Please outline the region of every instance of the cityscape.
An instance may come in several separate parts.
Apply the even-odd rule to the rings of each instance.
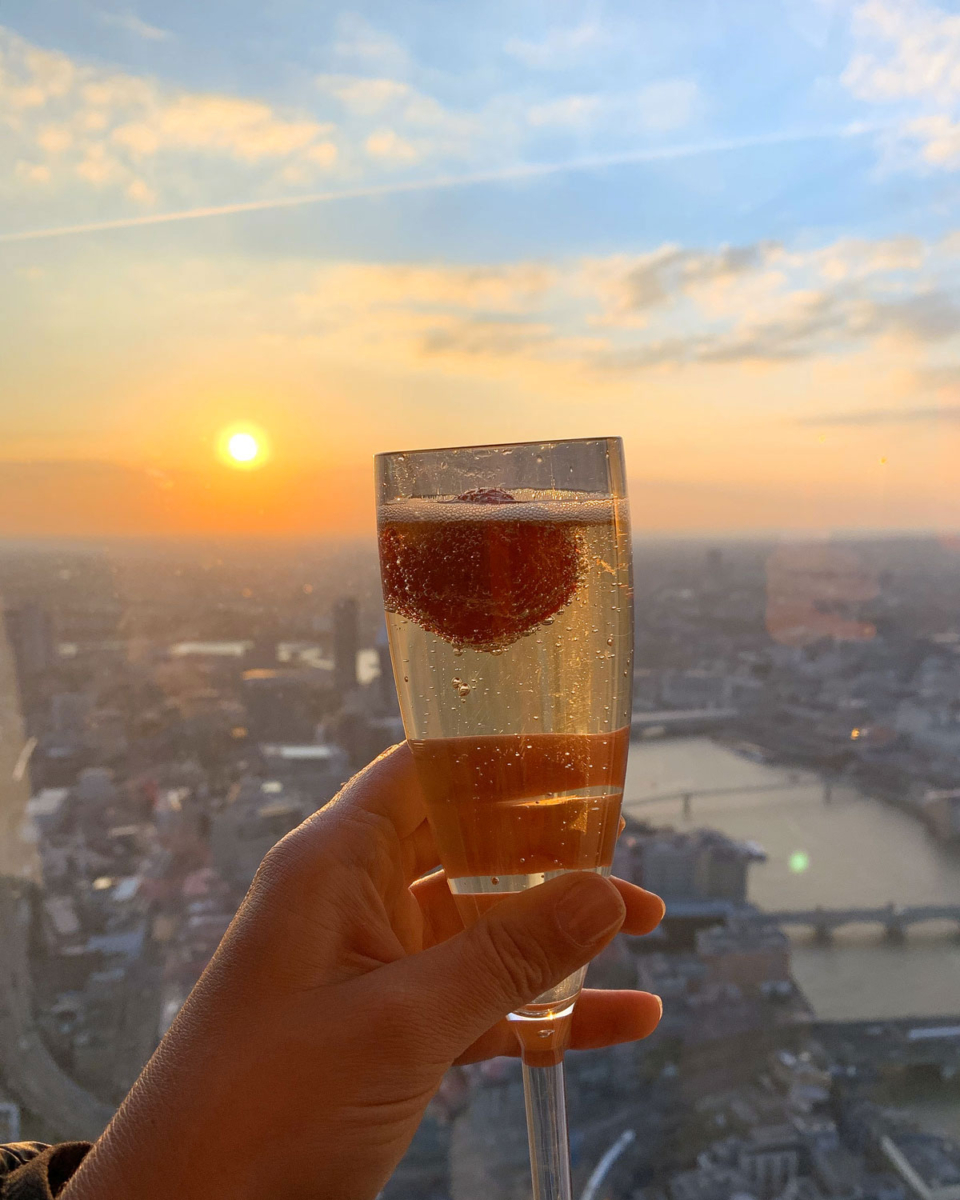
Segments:
[[[664,1022],[645,1043],[568,1056],[574,1182],[592,1200],[815,1200],[819,1197],[895,1200],[960,1197],[960,1092],[951,1089],[960,1063],[960,1004],[924,965],[930,957],[951,964],[960,917],[960,545],[920,537],[815,543],[651,541],[636,544],[636,650],[633,746],[615,872],[663,895],[668,915],[655,935],[618,938],[589,969],[592,987],[642,987],[664,998]],[[0,641],[0,852],[0,1141],[97,1136],[209,961],[266,849],[334,794],[350,773],[403,735],[385,638],[374,548],[364,543],[5,545],[0,555],[4,637]],[[530,1194],[518,1062],[500,1059],[450,1072],[384,1197],[454,1200]],[[896,853],[932,856],[925,890],[897,893],[898,876],[872,868],[870,843],[838,844],[842,890],[820,890],[812,841],[777,841],[802,793],[811,836],[824,820],[898,821]],[[913,971],[905,997],[881,1003],[861,971],[851,1010],[838,1020],[814,970],[863,959],[883,978]],[[866,860],[875,890],[861,895],[856,859]]]

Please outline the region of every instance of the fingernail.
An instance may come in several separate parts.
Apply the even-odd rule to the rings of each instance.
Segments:
[[[662,1018],[663,1012],[663,1002],[662,998],[658,995],[654,994],[654,998],[658,1001],[659,1009],[658,1022]]]
[[[584,875],[568,888],[556,907],[556,919],[562,931],[577,944],[585,946],[593,944],[612,928],[621,924],[625,914],[624,904],[619,895],[613,887],[600,881],[598,877]]]

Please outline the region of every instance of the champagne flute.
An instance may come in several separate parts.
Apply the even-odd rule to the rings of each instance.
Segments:
[[[619,821],[629,739],[633,645],[632,564],[622,445],[618,437],[386,453],[376,457],[380,565],[392,661],[406,734],[413,751],[442,865],[462,917],[468,924],[506,895],[540,884],[564,871],[610,872]],[[569,1039],[571,1015],[585,975],[585,967],[510,1016],[521,1045],[534,1200],[570,1200],[570,1174],[562,1062]]]

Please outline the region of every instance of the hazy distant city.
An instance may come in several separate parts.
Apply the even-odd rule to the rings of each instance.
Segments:
[[[663,1026],[644,1044],[570,1056],[570,1113],[577,1192],[596,1200],[816,1200],[821,1197],[893,1200],[960,1197],[960,1096],[960,998],[951,999],[960,906],[960,541],[905,538],[816,543],[638,542],[633,747],[616,870],[666,897],[664,930],[645,938],[619,938],[590,969],[592,986],[647,988],[665,998]],[[371,544],[4,544],[0,563],[0,1141],[95,1136],[133,1081],[215,949],[266,849],[335,792],[352,771],[403,736],[384,633],[375,552]],[[530,1195],[519,1068],[511,1059],[451,1071],[385,1196],[391,1200],[467,1200]],[[903,876],[870,858],[881,832]],[[833,1012],[829,989],[839,976],[847,1007]]]

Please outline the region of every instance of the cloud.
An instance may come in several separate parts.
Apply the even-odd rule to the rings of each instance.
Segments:
[[[373,78],[344,75],[320,75],[316,80],[320,89],[333,95],[351,112],[363,116],[378,115],[386,109],[395,107],[399,102],[411,99],[415,93],[408,84],[389,78]]]
[[[684,79],[658,81],[633,93],[615,94],[603,93],[566,95],[533,105],[527,110],[527,121],[534,128],[550,127],[580,131],[601,128],[623,132],[667,132],[691,123],[700,108],[700,93],[695,81]]]
[[[332,125],[311,120],[284,119],[265,103],[221,95],[181,94],[144,113],[141,119],[115,126],[110,135],[111,144],[125,149],[135,158],[150,156],[162,150],[203,151],[226,154],[242,161],[255,162],[265,158],[283,158],[316,144],[318,139],[332,132]]]
[[[660,367],[723,366],[745,363],[785,364],[844,358],[875,344],[921,368],[924,353],[939,354],[960,336],[959,254],[951,259],[942,242],[928,248],[912,239],[844,240],[799,251],[770,241],[704,249],[668,244],[638,256],[612,256],[560,263],[523,262],[473,266],[344,264],[319,270],[311,287],[299,290],[294,309],[282,322],[323,338],[368,337],[374,328],[407,356],[465,355],[492,361],[502,358],[565,361],[587,372],[627,375]],[[942,278],[930,277],[920,268],[930,260],[943,264]]]
[[[366,139],[365,148],[368,154],[372,157],[398,163],[412,163],[417,161],[420,156],[417,148],[390,128],[376,131]]]
[[[402,361],[458,355],[489,361],[567,362],[573,368],[609,378],[657,369],[845,360],[870,348],[909,363],[914,378],[927,371],[926,387],[950,385],[954,378],[932,379],[936,363],[955,358],[960,347],[960,236],[928,244],[915,238],[847,239],[800,248],[769,242],[699,247],[668,243],[636,256],[617,255],[547,263],[522,261],[493,264],[331,264],[283,283],[267,306],[262,333],[307,338],[337,355],[353,344],[376,345],[382,358],[387,343]],[[150,179],[138,175],[124,182],[132,203],[151,203]],[[83,162],[93,181],[110,181],[111,159],[92,155]],[[29,182],[31,164],[23,165],[24,186],[43,187],[43,179]]]
[[[333,48],[334,56],[348,62],[360,64],[367,69],[373,66],[379,69],[402,74],[410,67],[410,61],[406,48],[395,38],[379,29],[357,14],[343,14],[338,23],[338,32]]]
[[[502,162],[518,150],[523,129],[520,107],[508,98],[495,96],[474,111],[450,107],[431,95],[397,78],[324,72],[315,79],[319,94],[339,106],[342,113],[342,133],[383,165],[405,165],[415,161],[454,162]]]
[[[163,41],[168,40],[173,36],[169,31],[147,23],[131,12],[113,12],[101,11],[98,16],[103,23],[120,29],[144,40],[153,41]]]
[[[715,251],[689,250],[670,243],[639,257],[624,268],[613,281],[612,298],[617,309],[622,312],[636,312],[657,306],[697,285],[728,279],[760,267],[778,248],[777,243],[758,243],[738,247],[724,246]]]
[[[455,353],[496,358],[524,353],[555,342],[555,335],[550,324],[504,318],[472,316],[454,319],[431,328],[424,334],[421,345],[425,355]]]
[[[18,160],[14,168],[15,174],[18,179],[32,185],[46,184],[50,181],[51,171],[47,166],[23,160]]]
[[[727,335],[703,341],[696,349],[696,357],[703,362],[729,362],[750,359],[772,361],[811,356],[848,343],[889,334],[900,335],[919,342],[939,342],[960,331],[960,309],[951,297],[935,291],[894,302],[877,301],[854,292],[825,291],[789,295],[778,315]]]
[[[94,529],[285,528],[307,519],[292,482],[280,495],[222,496],[203,458],[218,429],[243,415],[268,429],[277,448],[278,481],[293,461],[359,458],[371,428],[382,445],[533,438],[547,421],[575,436],[609,417],[633,440],[634,461],[676,479],[678,488],[737,485],[754,495],[737,521],[767,520],[766,497],[782,490],[785,519],[810,521],[811,502],[829,523],[865,506],[887,520],[876,493],[879,456],[890,452],[889,489],[882,494],[901,523],[918,523],[921,511],[934,513],[960,440],[960,394],[934,391],[960,357],[956,305],[959,244],[950,260],[943,241],[917,247],[865,241],[809,245],[661,246],[644,255],[465,263],[378,263],[217,253],[169,257],[164,247],[105,238],[57,246],[46,278],[15,278],[22,296],[0,336],[6,389],[17,420],[4,450],[8,459],[115,454],[126,462],[195,463],[216,489],[205,496],[169,471],[177,486],[163,490],[141,475],[99,481],[55,472],[43,484],[0,471],[0,523],[7,529]],[[605,283],[619,278],[647,324],[596,327],[590,320],[609,302]],[[928,460],[910,467],[906,457],[929,428],[943,445],[940,481]],[[113,352],[105,360],[89,332],[109,328]],[[825,413],[834,417],[838,436],[816,441]],[[842,279],[827,277],[823,266],[837,259],[849,265]],[[56,514],[65,494],[78,496],[77,512]],[[81,409],[85,428],[68,436],[63,427]],[[664,502],[664,523],[676,522],[675,505]],[[852,410],[863,426],[842,434]],[[118,410],[131,418],[121,433],[115,425]],[[652,277],[663,294],[644,291]],[[810,430],[796,424],[811,413]]]
[[[583,129],[592,126],[604,108],[604,99],[599,95],[571,95],[534,105],[528,111],[527,117],[530,124],[535,127],[558,126],[565,128]]]
[[[941,291],[924,291],[901,301],[876,303],[874,310],[879,331],[901,333],[923,342],[936,342],[945,340],[960,332],[960,306],[953,296]]]
[[[960,95],[960,15],[950,14],[939,8],[910,0],[867,0],[854,9],[853,25],[855,36],[866,46],[855,54],[842,76],[842,82],[861,99],[884,102],[908,98],[932,99],[942,104],[953,103]]]
[[[872,410],[844,413],[824,414],[798,418],[795,424],[814,427],[827,426],[850,427],[937,423],[942,421],[953,422],[960,422],[960,405],[911,408]]]
[[[866,0],[854,9],[852,27],[857,47],[840,80],[858,99],[894,107],[899,116],[898,126],[887,140],[887,156],[891,165],[920,163],[929,167],[954,168],[960,165],[960,16],[917,0]]]
[[[678,144],[648,138],[693,120],[702,102],[693,80],[665,79],[626,94],[545,98],[534,105],[527,96],[496,91],[472,106],[452,105],[405,80],[411,69],[401,46],[358,18],[346,17],[339,22],[331,70],[316,78],[315,111],[277,106],[257,97],[199,92],[44,51],[0,27],[0,129],[13,151],[0,164],[0,190],[21,200],[32,217],[36,195],[48,195],[50,209],[71,204],[70,221],[38,216],[36,232],[94,228],[88,213],[96,192],[114,195],[126,203],[103,227],[120,228],[124,221],[141,222],[144,214],[131,215],[128,202],[167,208],[156,219],[166,221],[338,198],[316,186],[326,173],[350,182],[341,198],[395,183],[428,189],[527,178],[627,163],[665,160],[771,144],[860,135],[848,129],[789,131]],[[544,161],[544,134],[558,128],[580,132],[601,150],[569,161]],[[410,168],[433,168],[434,176],[412,180]]]
[[[595,356],[596,365],[606,370],[631,371],[660,366],[700,363],[781,362],[848,353],[855,347],[889,337],[919,348],[948,343],[960,334],[960,239],[949,237],[932,246],[910,237],[877,240],[841,239],[827,245],[799,250],[769,242],[705,249],[666,244],[641,255],[587,260],[582,267],[582,286],[596,297],[600,309],[591,322],[612,332],[611,344]]]
[[[916,343],[938,343],[960,333],[960,308],[951,296],[938,292],[922,293],[900,301],[878,301],[854,289],[795,291],[783,295],[771,316],[744,320],[723,331],[652,340],[634,348],[602,353],[597,359],[599,366],[620,370],[632,370],[666,364],[683,365],[694,363],[726,364],[750,361],[775,363],[815,357],[886,335],[900,336]]]
[[[944,115],[940,115],[918,118],[908,123],[906,127],[907,136],[915,138],[920,144],[922,158],[928,163],[935,166],[952,167],[960,165],[960,121],[955,121]]]
[[[926,249],[925,244],[918,238],[909,235],[875,240],[856,238],[843,238],[806,258],[814,261],[824,277],[833,281],[864,278],[878,273],[915,272],[923,266]],[[801,266],[805,259],[802,255],[791,260]]]
[[[328,315],[331,307],[330,297],[335,296],[338,309],[360,313],[389,308],[431,313],[450,311],[498,312],[505,317],[534,312],[559,284],[560,277],[556,267],[522,261],[510,264],[465,266],[447,265],[384,264],[366,265],[353,263],[326,267],[317,274],[313,290],[297,293],[298,315],[312,319]]]
[[[936,366],[926,367],[917,372],[918,381],[921,387],[927,387],[935,389],[960,389],[960,364],[955,363]]]
[[[507,54],[515,58],[531,69],[562,69],[580,61],[588,54],[609,44],[611,37],[597,23],[586,22],[577,26],[564,28],[556,27],[550,29],[544,37],[538,40],[530,40],[513,37],[508,40],[504,48]]]
[[[199,158],[231,162],[240,168],[282,166],[296,160],[308,182],[333,165],[338,157],[333,125],[302,113],[281,111],[262,101],[225,94],[193,92],[154,80],[75,61],[63,54],[40,49],[0,26],[0,125],[17,150],[14,160],[28,164],[14,173],[13,180],[47,183],[51,189],[78,182],[96,189],[113,188],[142,204],[162,192],[169,194],[174,182],[185,190],[196,186],[197,173],[186,165]],[[183,170],[169,169],[175,155],[183,164]]]

